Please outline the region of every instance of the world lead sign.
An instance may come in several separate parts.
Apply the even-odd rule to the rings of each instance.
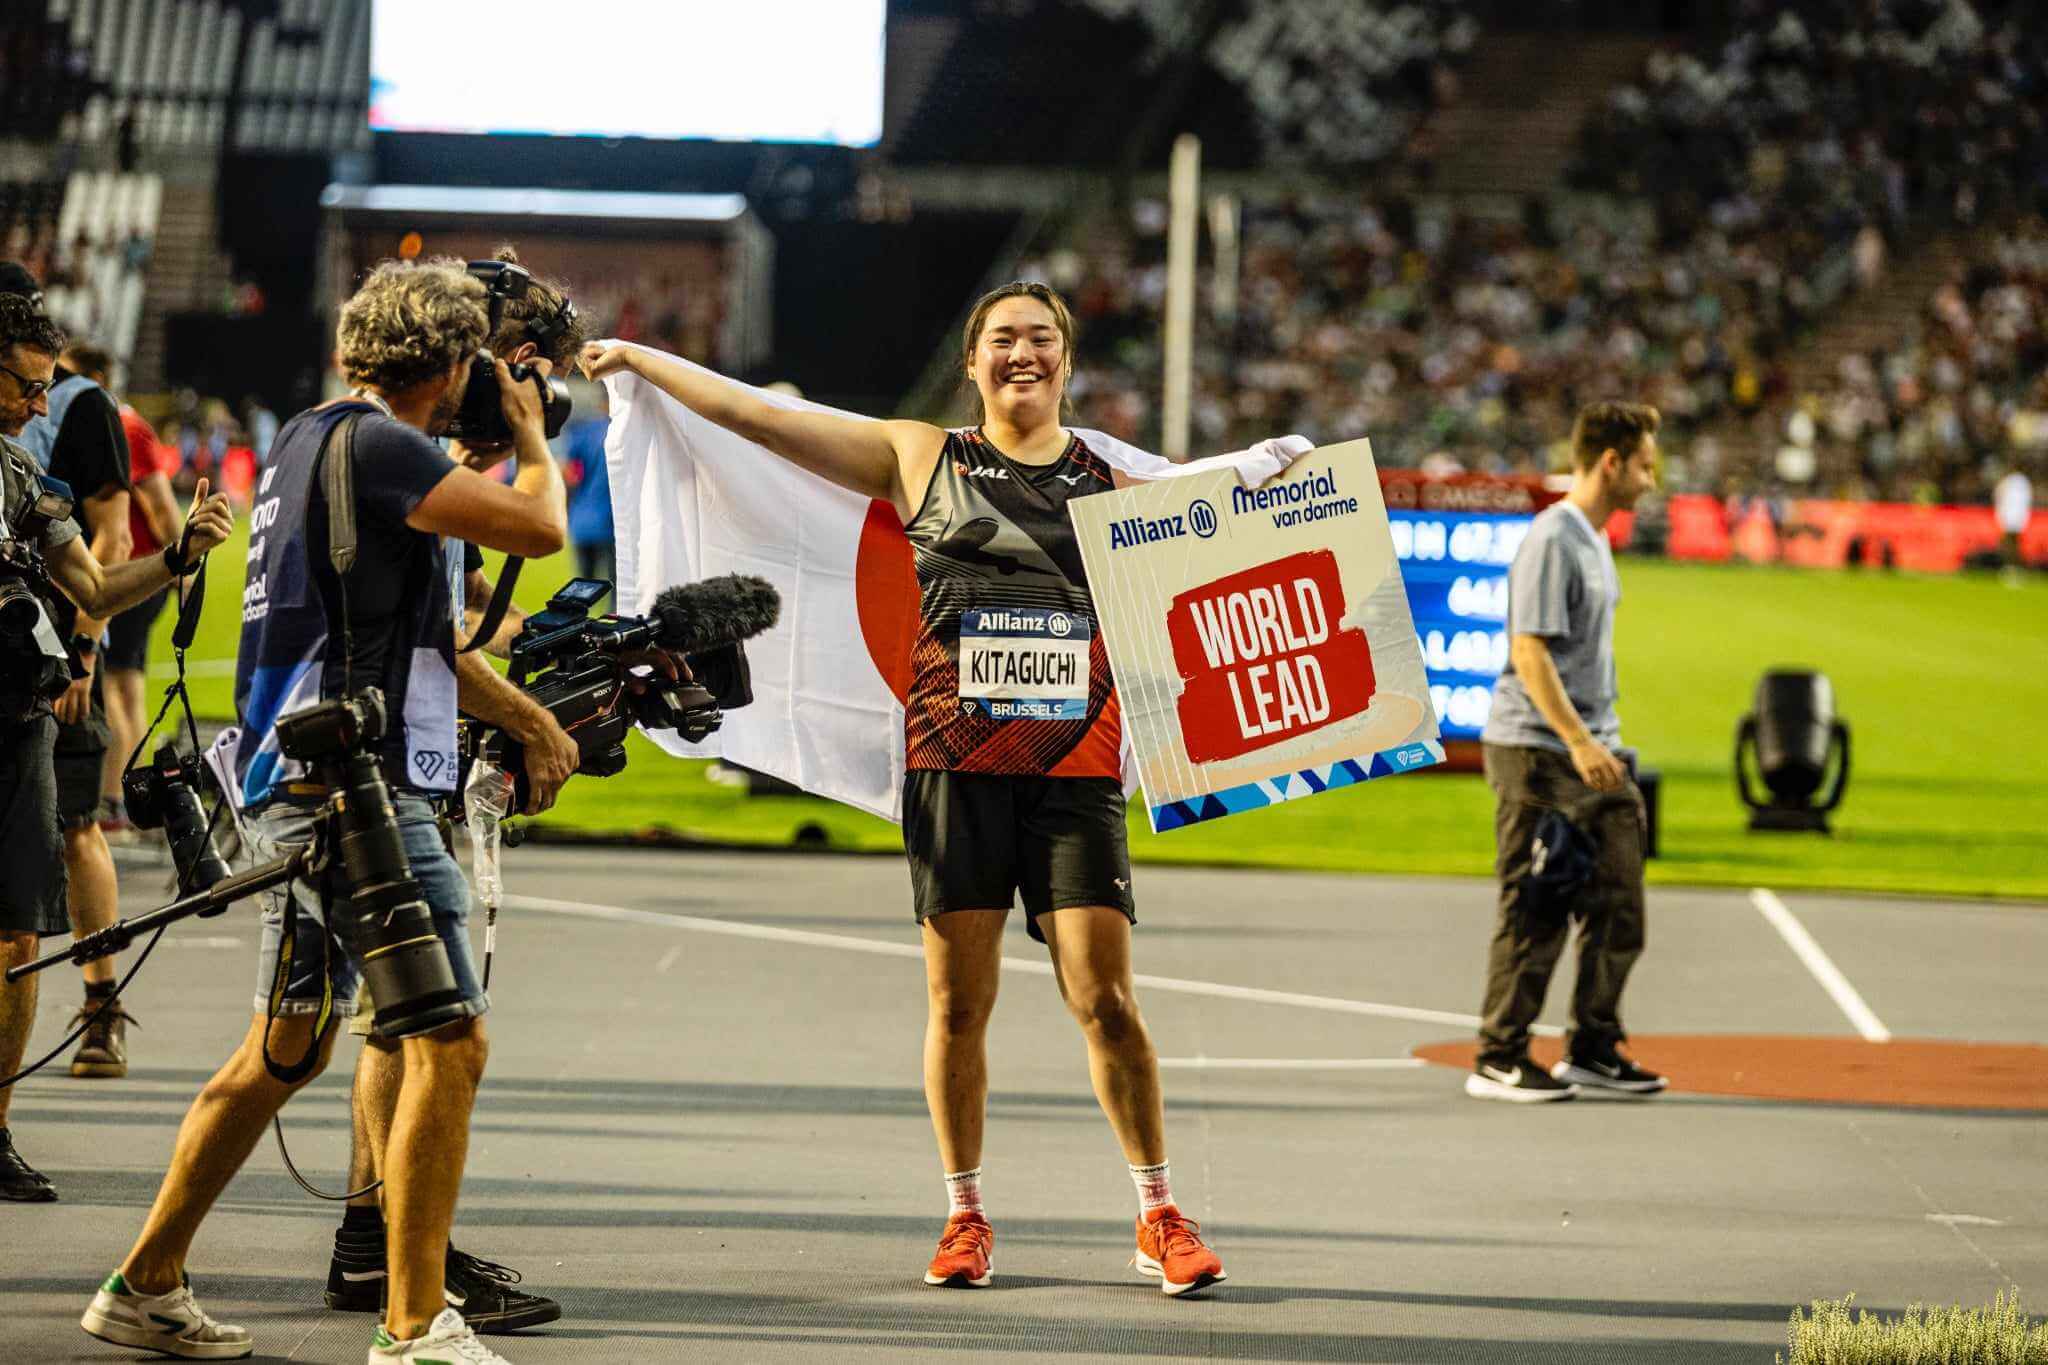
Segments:
[[[1154,829],[1166,830],[1438,763],[1444,760],[1417,639],[1368,442],[1361,440],[1305,454],[1277,481],[1249,490],[1227,469],[1174,477],[1074,501],[1070,506]]]

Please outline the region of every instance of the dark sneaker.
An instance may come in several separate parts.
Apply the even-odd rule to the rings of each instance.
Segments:
[[[25,1202],[55,1202],[59,1196],[50,1181],[26,1162],[13,1147],[10,1130],[0,1126],[0,1201]]]
[[[1570,1100],[1579,1093],[1577,1086],[1555,1079],[1526,1057],[1507,1067],[1480,1062],[1466,1079],[1464,1092],[1473,1098],[1520,1103],[1537,1103]]]
[[[1609,1052],[1604,1055],[1588,1057],[1568,1056],[1554,1067],[1551,1074],[1557,1081],[1612,1093],[1648,1096],[1666,1090],[1668,1083],[1666,1078],[1640,1066],[1616,1052]]]
[[[337,1231],[324,1298],[328,1307],[336,1311],[369,1313],[382,1311],[387,1272],[382,1227],[366,1234],[353,1232],[345,1228]]]
[[[466,1254],[450,1246],[443,1296],[477,1334],[507,1334],[560,1319],[561,1307],[557,1301],[516,1289],[522,1277],[516,1270]],[[378,1312],[383,1310],[388,1276],[381,1237],[370,1243],[337,1237],[324,1299],[330,1309],[349,1312]]]
[[[451,1246],[448,1254],[445,1300],[461,1313],[466,1323],[479,1334],[507,1334],[560,1319],[562,1308],[556,1300],[518,1290],[522,1275],[511,1268],[463,1253]]]
[[[71,1021],[71,1028],[83,1023],[87,1025],[78,1050],[70,1064],[70,1075],[82,1078],[125,1078],[128,1068],[125,1044],[126,1024],[137,1022],[124,1008],[117,996],[104,1002],[90,997]]]

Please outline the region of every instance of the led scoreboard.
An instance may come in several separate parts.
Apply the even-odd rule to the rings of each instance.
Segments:
[[[1535,481],[1472,475],[1433,477],[1411,470],[1381,470],[1381,479],[1395,547],[1422,650],[1433,704],[1444,741],[1477,742],[1486,721],[1495,684],[1507,661],[1506,613],[1508,569],[1536,512],[1560,496]]]

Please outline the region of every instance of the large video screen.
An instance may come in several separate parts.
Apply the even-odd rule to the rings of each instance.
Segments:
[[[607,0],[599,6],[562,5],[558,0],[493,0],[487,7],[447,0],[375,0],[372,22],[370,124],[382,132],[593,136],[872,146],[881,139],[885,0]]]
[[[1534,482],[1471,476],[1431,479],[1406,470],[1381,471],[1393,542],[1400,563],[1414,624],[1422,645],[1427,677],[1442,736],[1447,741],[1478,741],[1490,711],[1494,687],[1507,661],[1508,642],[1505,630],[1508,570],[1537,510],[1557,497]]]

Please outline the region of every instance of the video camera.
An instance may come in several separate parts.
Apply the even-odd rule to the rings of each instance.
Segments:
[[[504,416],[493,354],[486,348],[473,357],[468,386],[461,405],[445,434],[470,444],[504,444],[514,437]],[[525,299],[533,284],[531,273],[519,265],[498,261],[472,261],[467,266],[468,273],[486,284],[489,336],[498,334],[507,302]],[[551,440],[560,434],[574,408],[564,380],[540,373],[535,365],[516,363],[507,366],[514,383],[534,383],[541,397],[546,437]],[[574,306],[563,300],[559,309],[527,319],[526,333],[543,351],[575,322]]]
[[[579,746],[579,772],[605,778],[625,768],[624,739],[631,725],[673,730],[693,744],[719,729],[724,712],[752,702],[750,668],[741,642],[773,626],[779,613],[779,596],[765,579],[732,575],[662,590],[646,617],[590,616],[591,609],[612,590],[609,581],[577,578],[555,593],[544,610],[527,618],[510,651],[510,680],[546,708]],[[465,723],[464,758],[491,762],[514,776],[516,787],[513,810],[524,810],[532,793],[524,771],[524,746],[502,731],[471,721]],[[688,678],[636,677],[627,657],[653,647],[684,655]]]
[[[28,501],[0,541],[0,716],[18,719],[27,716],[39,702],[56,700],[73,681],[69,657],[50,623],[45,604],[52,600],[54,591],[40,547],[49,526],[70,515],[75,501],[69,486],[62,481],[40,474],[36,496]]]
[[[181,885],[199,885],[215,866],[224,876],[168,905],[76,939],[67,947],[7,972],[8,981],[66,960],[83,963],[123,951],[137,935],[186,917],[221,914],[231,903],[301,878],[326,878],[337,866],[343,895],[330,924],[356,958],[377,1004],[375,1028],[382,1037],[405,1037],[425,1033],[464,1016],[463,1000],[404,848],[392,798],[375,755],[388,721],[382,692],[371,687],[352,697],[330,700],[280,718],[276,733],[284,756],[307,763],[330,794],[314,818],[313,839],[280,858],[239,874],[227,874],[198,810],[195,778],[186,759],[163,755],[126,790],[131,801],[138,792],[171,830]]]

